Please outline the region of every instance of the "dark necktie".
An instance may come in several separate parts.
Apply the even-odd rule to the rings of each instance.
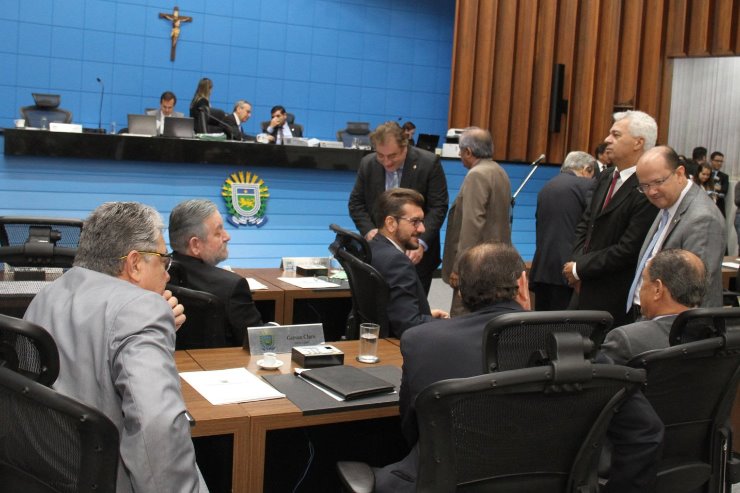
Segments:
[[[283,128],[281,125],[278,129],[277,135],[278,135],[277,139],[277,143],[279,144],[283,144]]]
[[[602,207],[602,210],[606,208],[606,207],[610,201],[613,195],[615,187],[620,175],[618,170],[615,170],[611,184],[606,197],[604,203]]]

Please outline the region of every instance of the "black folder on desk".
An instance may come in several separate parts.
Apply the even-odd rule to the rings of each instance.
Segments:
[[[361,369],[351,366],[339,365],[331,366],[306,370],[301,373],[300,377],[326,388],[342,397],[346,400],[352,400],[357,398],[375,394],[386,393],[393,391],[394,387],[391,383],[370,374]]]
[[[306,415],[366,408],[381,407],[398,404],[398,393],[381,393],[344,401],[336,400],[303,379],[291,374],[280,374],[278,375],[264,375],[264,379],[279,391],[285,394],[288,399],[292,402]],[[400,388],[401,374],[401,368],[394,366],[378,366],[360,370],[388,382],[397,392]]]

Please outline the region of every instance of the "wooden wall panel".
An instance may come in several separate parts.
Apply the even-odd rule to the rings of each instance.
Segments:
[[[504,161],[535,159],[546,146],[547,162],[560,162],[569,150],[582,149],[591,150],[606,134],[614,107],[639,109],[655,116],[659,126],[659,141],[665,142],[668,131],[673,57],[740,54],[740,0],[457,0],[456,22],[449,123],[453,128],[476,124],[491,129],[494,139],[494,158]],[[568,114],[562,118],[560,133],[548,133],[548,122],[552,68],[555,63],[565,64],[564,98],[569,101]]]

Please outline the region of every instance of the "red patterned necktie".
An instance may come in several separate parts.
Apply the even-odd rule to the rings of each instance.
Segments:
[[[612,197],[617,181],[618,180],[620,176],[619,171],[615,170],[611,184],[606,197],[604,203],[602,207],[602,210],[606,208]]]

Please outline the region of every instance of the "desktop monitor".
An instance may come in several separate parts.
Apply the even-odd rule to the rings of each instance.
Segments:
[[[152,115],[128,114],[128,133],[131,134],[149,136],[157,136],[157,123],[156,116]]]
[[[164,121],[164,127],[163,136],[167,137],[188,138],[194,138],[194,119],[187,117],[166,117]]]
[[[417,147],[434,153],[437,147],[440,138],[439,135],[427,134],[419,134],[416,146]]]

